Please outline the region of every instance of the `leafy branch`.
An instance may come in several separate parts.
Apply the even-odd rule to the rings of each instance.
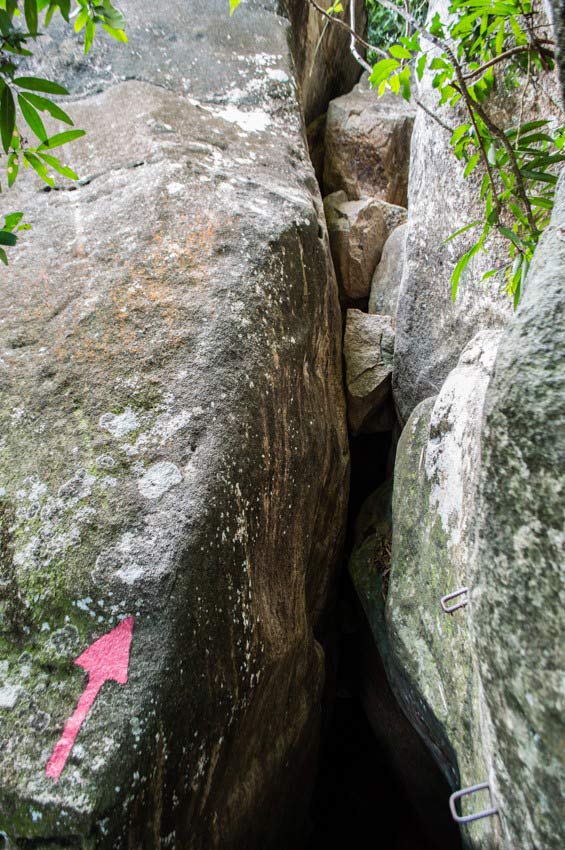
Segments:
[[[369,82],[382,96],[387,89],[411,100],[414,75],[421,81],[428,70],[433,72],[432,86],[438,97],[436,110],[416,98],[417,105],[450,134],[450,145],[454,155],[465,164],[464,178],[468,179],[480,164],[484,173],[478,196],[485,206],[482,218],[466,225],[444,241],[448,242],[465,232],[481,227],[478,238],[457,262],[451,277],[452,295],[455,300],[462,276],[473,258],[486,249],[492,233],[499,233],[507,247],[507,258],[483,278],[502,277],[508,292],[518,305],[531,259],[540,236],[550,219],[557,179],[556,170],[565,159],[565,128],[553,126],[549,118],[523,123],[523,110],[525,91],[529,83],[554,67],[554,43],[548,37],[535,0],[451,0],[447,22],[437,12],[424,26],[422,19],[428,6],[424,0],[368,0],[375,36],[375,22],[382,22],[386,12],[389,31],[391,18],[403,21],[404,35],[399,25],[392,27],[397,38],[384,48],[353,35],[375,57],[383,57],[374,62]],[[489,112],[489,99],[496,90],[512,91],[523,87],[519,119],[514,126],[501,126]],[[315,0],[306,1],[327,20],[351,32],[349,25],[338,16],[344,11],[342,3],[337,2],[325,9]],[[454,120],[438,115],[437,108],[443,108]],[[239,5],[240,0],[230,0],[231,12]]]
[[[50,188],[55,188],[53,171],[70,180],[78,180],[76,173],[56,156],[53,151],[85,135],[84,130],[72,129],[49,135],[41,113],[72,127],[74,122],[63,109],[48,96],[68,96],[68,90],[52,80],[20,74],[20,64],[33,55],[28,46],[43,34],[40,25],[46,30],[57,10],[68,24],[73,16],[75,32],[84,31],[84,52],[89,53],[99,24],[112,38],[123,43],[127,41],[124,17],[108,0],[76,0],[75,8],[71,13],[71,0],[0,0],[0,136],[1,148],[0,159],[5,163],[7,188],[12,189],[19,175],[21,166],[32,169]],[[17,233],[31,227],[22,223],[23,213],[17,212],[6,216],[0,234],[0,261],[8,265],[7,247],[13,247],[17,242]]]
[[[369,80],[381,95],[388,89],[410,100],[413,71],[421,81],[427,68],[435,72],[432,84],[438,95],[438,105],[453,108],[462,103],[466,114],[464,121],[453,128],[450,145],[456,157],[465,162],[464,177],[468,179],[481,161],[485,173],[480,190],[480,198],[484,203],[484,219],[469,224],[448,238],[446,242],[471,229],[483,227],[476,241],[459,259],[451,276],[452,294],[455,299],[461,277],[475,255],[483,251],[492,232],[497,231],[507,243],[508,260],[501,266],[486,273],[485,279],[501,273],[516,305],[519,301],[531,259],[541,233],[549,222],[557,179],[554,169],[564,161],[565,132],[563,127],[551,130],[549,119],[522,124],[522,109],[517,126],[501,127],[488,112],[488,99],[501,83],[509,91],[523,85],[523,75],[550,70],[554,64],[553,41],[538,34],[537,12],[531,0],[452,0],[447,23],[436,13],[425,28],[411,13],[408,3],[403,8],[387,0],[373,1],[394,12],[412,26],[412,35],[399,38],[396,44],[390,46],[387,57],[375,63]],[[494,72],[501,67],[503,79],[497,79]]]

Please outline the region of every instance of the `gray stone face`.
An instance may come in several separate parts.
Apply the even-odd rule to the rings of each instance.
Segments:
[[[376,197],[395,205],[406,206],[411,137],[414,119],[414,109],[402,99],[391,94],[379,98],[375,90],[370,89],[365,75],[352,92],[332,101],[328,110],[325,136],[324,193],[344,190],[351,200],[367,197]]]
[[[486,399],[478,513],[478,543],[474,578],[473,637],[487,702],[496,734],[495,773],[504,829],[510,848],[557,850],[565,845],[561,805],[563,797],[563,707],[564,703],[562,638],[563,616],[563,473],[565,466],[565,397],[563,391],[565,336],[565,183],[562,177],[551,225],[540,240],[528,277],[525,294],[515,316],[502,338]]]
[[[391,231],[406,219],[406,209],[372,198],[367,198],[357,201],[349,201],[345,192],[340,191],[324,197],[324,207],[330,240],[332,255],[342,298],[346,303],[368,298],[374,270],[382,255],[384,246]]]
[[[562,101],[565,105],[565,6],[561,0],[545,0],[544,5],[546,9],[548,16],[552,23],[554,29],[561,86]]]
[[[305,117],[307,124],[327,110],[329,100],[348,92],[358,80],[363,70],[351,53],[349,33],[337,26],[326,26],[326,21],[306,0],[281,0],[281,5],[288,15],[291,22],[291,42],[295,59]],[[362,37],[366,32],[367,14],[364,0],[355,0],[355,12],[356,30]],[[343,3],[346,20],[349,21],[349,0]],[[320,0],[318,5],[327,9],[331,4],[331,0]],[[362,54],[363,50],[358,44],[358,49]]]
[[[346,325],[344,341],[344,353],[346,368],[347,406],[349,426],[353,433],[372,433],[391,429],[394,418],[390,396],[390,384],[394,346],[394,324],[390,316],[369,315],[356,309],[348,309],[346,316]]]
[[[131,43],[125,48],[103,39],[86,65],[72,36],[45,39],[43,71],[65,81],[77,97],[66,108],[89,134],[67,153],[84,182],[46,194],[28,173],[10,199],[14,209],[26,209],[35,229],[24,235],[0,281],[0,825],[11,846],[98,848],[265,848],[294,846],[315,762],[323,657],[312,633],[337,567],[347,500],[347,448],[341,376],[340,313],[320,198],[307,155],[288,45],[288,24],[265,2],[246,3],[230,20],[224,0],[191,1],[189,17],[184,0],[146,4],[123,0]],[[87,717],[58,783],[45,775],[45,765],[86,684],[86,675],[72,660],[126,616],[135,616],[128,685],[106,682]]]
[[[386,314],[396,318],[398,298],[406,254],[407,224],[402,224],[391,232],[384,246],[381,259],[376,268],[371,284],[369,303],[369,313],[375,313]]]
[[[439,599],[463,586],[471,586],[470,565],[473,549],[476,508],[476,485],[479,469],[482,407],[497,348],[499,333],[481,331],[463,352],[458,365],[449,376],[437,398],[424,401],[414,410],[399,440],[394,478],[392,560],[386,608],[389,677],[401,705],[432,751],[453,790],[491,779],[491,756],[490,729],[484,711],[477,661],[471,644],[469,627],[472,605],[449,615],[443,612]],[[487,849],[502,847],[499,824],[495,817],[466,826],[462,833],[467,847]],[[480,807],[489,799],[482,797],[473,804]]]

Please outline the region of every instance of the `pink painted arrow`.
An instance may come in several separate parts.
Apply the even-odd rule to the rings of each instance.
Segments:
[[[66,764],[78,733],[85,719],[105,681],[112,680],[125,685],[128,680],[128,671],[131,642],[135,617],[131,616],[125,619],[109,633],[99,638],[76,659],[74,663],[84,668],[89,674],[88,685],[81,696],[73,714],[66,723],[63,733],[53,751],[45,769],[46,775],[57,781]]]

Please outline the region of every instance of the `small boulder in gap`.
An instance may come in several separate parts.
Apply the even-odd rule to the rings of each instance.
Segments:
[[[394,323],[390,316],[369,315],[356,309],[348,309],[347,313],[344,346],[349,425],[353,433],[374,433],[391,429],[394,421],[394,415],[390,401],[390,393],[393,355],[394,351]]]
[[[345,192],[339,191],[324,198],[324,206],[330,239],[331,248],[341,293],[344,299],[354,301],[368,298],[373,274],[389,235],[397,226],[406,220],[406,209],[375,198],[366,198],[355,201],[349,201]]]
[[[398,295],[401,282],[406,250],[407,223],[404,223],[395,229],[388,238],[384,246],[381,259],[376,268],[372,279],[368,311],[372,313],[386,314],[396,318]]]
[[[328,109],[326,132],[326,153],[324,171],[324,192],[329,193],[343,189],[351,199],[358,199],[364,196],[374,196],[391,203],[406,207],[411,138],[415,114],[413,106],[390,93],[379,98],[375,90],[370,90],[366,74],[357,86],[348,94],[333,100]]]

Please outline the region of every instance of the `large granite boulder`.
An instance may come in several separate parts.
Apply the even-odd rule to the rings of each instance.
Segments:
[[[71,86],[74,101],[67,108],[89,135],[68,152],[83,181],[46,194],[27,174],[12,199],[13,208],[26,209],[35,229],[19,242],[0,285],[0,831],[11,848],[263,848],[296,846],[316,753],[323,655],[312,634],[337,568],[347,497],[347,448],[341,379],[340,314],[320,197],[307,156],[287,39],[288,23],[274,13],[275,2],[249,2],[230,20],[224,0],[192,0],[188,19],[185,0],[147,4],[123,0],[130,38],[128,48],[103,40],[86,63],[68,31],[43,39],[43,67]],[[75,658],[92,670],[91,686],[102,682],[93,655],[115,665],[118,634],[85,656],[94,641],[134,617],[127,685],[123,666],[100,688],[57,782],[45,772],[52,753],[88,679]]]
[[[471,341],[436,399],[431,398],[420,404],[411,416],[399,440],[394,482],[392,556],[386,611],[389,650],[388,671],[394,689],[404,709],[432,751],[453,790],[490,780],[491,748],[488,726],[483,716],[481,685],[469,632],[470,606],[449,614],[443,613],[441,598],[470,584],[470,561],[472,557],[476,510],[476,483],[479,471],[482,409],[500,333],[482,331]],[[490,850],[501,846],[498,818],[490,818],[470,824],[463,832],[468,847]]]
[[[344,28],[331,24],[305,0],[281,0],[282,7],[286,10],[291,22],[291,40],[306,122],[308,124],[326,111],[329,101],[349,91],[360,77],[362,69],[351,52],[349,33]],[[354,0],[356,32],[363,37],[366,33],[367,15],[365,0]],[[350,17],[350,0],[344,0],[342,18],[349,23]],[[327,10],[334,0],[318,0],[318,6]],[[358,43],[357,48],[362,55],[365,51]]]
[[[536,251],[520,307],[502,338],[486,398],[478,509],[478,544],[473,573],[473,638],[488,707],[496,736],[494,767],[496,791],[508,846],[528,850],[558,850],[565,845],[565,834],[561,809],[565,790],[562,753],[565,694],[561,646],[563,623],[563,471],[565,467],[565,396],[563,392],[565,336],[565,177],[561,179],[553,218]]]
[[[324,192],[328,193],[343,190],[352,201],[366,196],[379,198],[392,204],[406,207],[411,138],[414,119],[414,108],[402,99],[389,93],[379,99],[376,91],[370,88],[365,74],[360,83],[349,93],[332,101],[328,109],[325,139]]]
[[[330,241],[331,250],[341,295],[345,302],[365,300],[369,297],[372,278],[376,265],[380,261],[385,243],[392,231],[406,220],[406,210],[402,207],[396,206],[375,198],[366,198],[355,201],[349,201],[345,192],[339,191],[324,197],[324,208]]]

